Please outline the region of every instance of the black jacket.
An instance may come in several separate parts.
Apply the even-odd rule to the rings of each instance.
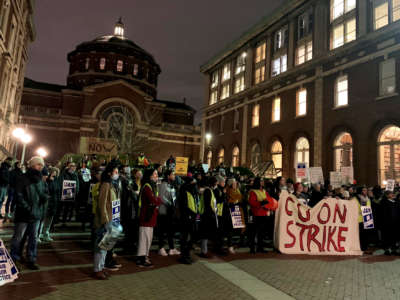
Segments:
[[[15,168],[11,171],[10,172],[10,177],[9,175],[10,183],[9,181],[10,187],[15,189],[16,187],[17,182],[19,179],[23,174],[22,170],[19,168]]]
[[[9,168],[10,170],[11,165],[6,162],[4,162],[1,164],[0,171],[0,187],[6,187],[9,185],[10,181],[10,173]]]

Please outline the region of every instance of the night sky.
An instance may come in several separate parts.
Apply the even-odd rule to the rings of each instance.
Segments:
[[[26,75],[34,80],[60,84],[66,84],[66,77],[68,73],[67,53],[73,50],[80,43],[103,35],[112,34],[115,23],[120,15],[125,25],[125,36],[154,55],[162,70],[159,80],[158,99],[181,101],[184,97],[198,112],[195,120],[200,121],[200,111],[204,104],[204,79],[199,70],[200,66],[249,28],[284,2],[284,0],[168,0],[148,1],[126,0],[111,1],[107,0],[71,0],[65,1],[41,0],[36,2],[35,21],[37,33],[37,39],[31,46],[29,53],[30,57]]]

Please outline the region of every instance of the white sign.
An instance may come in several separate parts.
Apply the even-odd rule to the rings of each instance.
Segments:
[[[202,164],[202,167],[205,173],[207,173],[209,169],[209,165],[207,164]]]
[[[0,286],[7,284],[12,282],[18,278],[18,271],[5,246],[2,240],[0,238]]]
[[[374,223],[372,211],[372,208],[368,206],[361,206],[361,210],[363,218],[364,228],[365,229],[374,229]]]
[[[338,188],[342,186],[342,173],[340,172],[330,172],[330,184],[331,184],[333,188]]]
[[[75,200],[76,192],[76,181],[64,180],[63,183],[62,196],[61,200],[64,201],[73,201]]]
[[[310,169],[309,167],[310,180],[312,184],[322,184],[324,183],[324,179],[323,172],[321,167],[311,167]]]
[[[358,216],[359,209],[357,201],[348,201],[331,198],[322,200],[315,207],[310,208],[300,203],[294,195],[290,195],[287,191],[282,191],[279,202],[279,206],[276,213],[275,222],[274,242],[275,246],[281,253],[288,254],[331,255],[363,255],[360,249]]]
[[[346,185],[353,184],[354,180],[354,171],[353,167],[341,167],[342,179],[342,183]]]
[[[299,163],[297,164],[296,173],[296,177],[298,181],[301,181],[303,179],[307,179],[308,177],[308,169],[305,163]]]
[[[236,205],[230,209],[232,221],[232,224],[234,229],[241,228],[245,228],[244,219],[242,212],[239,205]]]
[[[389,179],[387,180],[386,189],[388,191],[392,191],[393,193],[395,185],[395,180],[391,179]]]

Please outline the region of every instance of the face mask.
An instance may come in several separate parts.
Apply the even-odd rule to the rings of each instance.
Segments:
[[[119,178],[119,174],[113,174],[111,178],[112,178],[113,181],[117,181]]]

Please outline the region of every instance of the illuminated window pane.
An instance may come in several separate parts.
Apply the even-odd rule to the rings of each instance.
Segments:
[[[340,25],[335,26],[333,30],[333,41],[332,45],[334,49],[335,48],[342,46],[344,43],[344,25],[342,24],[338,24]]]
[[[297,51],[297,64],[301,64],[305,62],[306,54],[306,49],[305,45],[301,45],[301,47],[300,45]]]
[[[306,115],[307,109],[307,91],[306,89],[302,89],[302,90],[298,92],[297,97],[297,116],[299,116]]]
[[[400,19],[400,0],[391,0],[393,1],[392,4],[393,8],[392,9],[392,14],[393,22],[394,22]]]
[[[356,21],[357,20],[353,19],[347,22],[346,23],[346,43],[352,41],[356,39]]]
[[[272,122],[276,122],[280,121],[280,117],[281,113],[280,108],[280,98],[276,98],[273,100],[272,111]]]
[[[221,100],[228,98],[230,95],[230,87],[229,83],[222,86]]]
[[[260,62],[264,60],[265,60],[266,56],[266,43],[264,42],[256,48],[255,64],[256,63]]]
[[[353,156],[353,142],[352,138],[350,134],[346,132],[343,132],[337,136],[334,142],[334,155],[335,169],[336,171],[340,171],[342,167],[350,167],[354,164],[352,164]]]
[[[336,106],[343,106],[348,104],[348,81],[347,76],[343,76],[339,78],[338,79],[336,85]]]
[[[388,2],[386,2],[376,7],[375,6],[374,12],[375,16],[374,21],[374,26],[375,30],[379,29],[387,25],[388,25],[389,21],[388,10]]]
[[[244,79],[245,81],[244,75],[241,76],[235,79],[235,93],[238,93],[244,90],[245,88],[245,83]]]
[[[261,105],[257,104],[253,106],[252,117],[252,127],[258,127],[259,125],[260,110],[260,106]]]
[[[265,66],[261,66],[261,67],[256,68],[255,73],[255,84],[257,84],[264,81],[265,79]]]
[[[344,0],[331,0],[331,9],[332,15],[331,19],[334,20],[344,14]]]
[[[101,58],[100,61],[100,70],[105,70],[106,63],[106,59],[105,58]]]
[[[217,98],[218,92],[217,90],[213,91],[212,91],[210,95],[210,105],[212,105],[216,103],[217,102]]]
[[[230,79],[231,78],[230,75],[231,77],[230,63],[226,64],[225,64],[223,68],[223,72],[222,81],[225,81]]]
[[[122,72],[123,70],[123,61],[122,60],[118,60],[117,63],[117,70],[118,72]]]
[[[390,59],[384,61],[380,63],[380,95],[382,95],[391,94],[395,92],[396,88],[396,63],[395,59]]]
[[[350,12],[352,10],[356,7],[356,0],[346,0],[346,12]]]
[[[232,152],[232,166],[235,167],[239,167],[239,152],[240,152],[238,147],[237,146],[235,147],[234,148]]]

